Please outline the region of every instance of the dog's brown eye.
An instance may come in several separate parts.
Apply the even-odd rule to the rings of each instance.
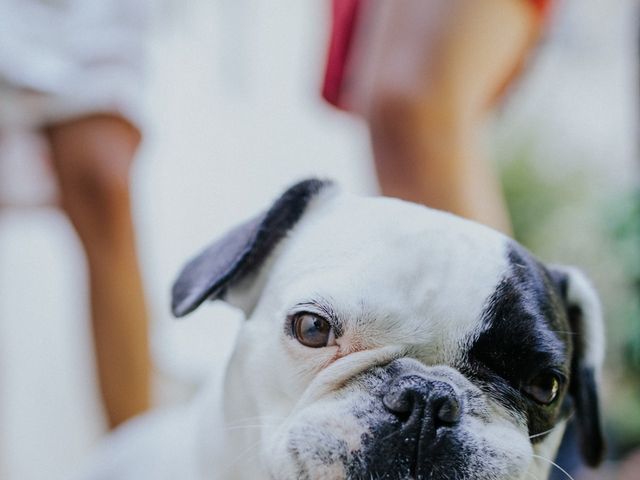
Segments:
[[[542,372],[534,377],[522,390],[535,401],[543,405],[549,405],[555,401],[560,392],[561,380],[557,374],[550,372]]]
[[[296,339],[302,344],[308,347],[315,348],[325,347],[335,340],[332,326],[326,319],[314,314],[306,312],[302,312],[293,316],[292,327],[292,331]]]

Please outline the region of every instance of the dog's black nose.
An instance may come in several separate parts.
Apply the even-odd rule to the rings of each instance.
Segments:
[[[451,450],[455,437],[454,433],[461,417],[462,407],[462,399],[451,384],[443,380],[429,379],[416,374],[407,374],[396,378],[388,385],[388,390],[382,399],[383,406],[395,417],[394,427],[399,440],[388,447],[381,442],[377,447],[380,454],[389,448],[391,454],[395,456],[411,478],[423,479],[431,477],[435,465],[440,454]]]
[[[448,478],[445,466],[451,463],[463,449],[462,437],[464,433],[460,428],[464,407],[463,394],[443,377],[433,378],[413,372],[396,375],[385,385],[381,400],[380,423],[374,426],[369,437],[365,439],[364,455],[354,462],[354,471],[359,473],[351,478],[412,478],[418,480],[434,478]]]
[[[383,398],[383,403],[389,412],[393,414],[402,422],[406,424],[420,423],[425,427],[435,430],[444,426],[452,426],[459,422],[461,411],[461,400],[451,385],[443,381],[427,379],[417,375],[406,375],[396,379],[390,386],[388,391]]]

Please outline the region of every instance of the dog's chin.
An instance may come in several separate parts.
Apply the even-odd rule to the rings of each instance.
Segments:
[[[379,370],[359,380],[356,385],[297,411],[281,428],[274,432],[270,451],[264,453],[265,462],[272,478],[281,480],[290,479],[367,479],[374,478],[399,480],[408,479],[446,479],[511,480],[525,478],[530,469],[533,452],[524,421],[487,400],[474,386],[461,385],[464,396],[464,411],[455,425],[433,428],[424,418],[416,421],[392,414],[382,401],[376,382],[384,383],[384,372]]]

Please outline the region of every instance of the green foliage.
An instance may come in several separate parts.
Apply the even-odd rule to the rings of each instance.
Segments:
[[[611,236],[612,244],[616,251],[634,294],[629,304],[623,306],[623,316],[628,333],[627,341],[624,349],[626,364],[631,373],[640,378],[640,189],[626,195],[622,195],[609,205],[605,212],[605,220]]]
[[[559,207],[570,203],[574,203],[582,197],[586,188],[586,179],[581,175],[575,175],[571,180],[570,188],[567,188],[567,182],[563,179],[544,174],[542,168],[535,163],[533,149],[530,143],[524,142],[514,148],[508,160],[500,162],[500,174],[504,193],[512,223],[515,238],[522,244],[535,251],[541,246],[544,250],[545,245],[537,245],[537,241],[541,227],[547,224],[556,213]]]

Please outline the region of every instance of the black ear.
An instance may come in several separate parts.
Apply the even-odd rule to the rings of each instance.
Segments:
[[[213,300],[223,298],[229,287],[256,273],[277,244],[300,219],[311,201],[329,182],[313,179],[309,179],[292,186],[278,198],[268,211],[238,226],[216,241],[186,264],[174,284],[172,290],[172,312],[177,317],[183,317],[194,310],[207,299]]]
[[[596,293],[584,275],[576,269],[564,267],[554,267],[551,274],[559,288],[566,305],[568,318],[573,335],[574,343],[569,391],[574,403],[575,413],[575,421],[580,450],[585,461],[591,467],[597,467],[603,459],[605,451],[605,444],[602,430],[597,381],[604,357],[604,328],[601,307]]]

